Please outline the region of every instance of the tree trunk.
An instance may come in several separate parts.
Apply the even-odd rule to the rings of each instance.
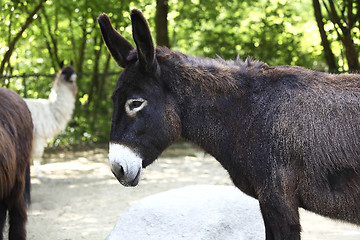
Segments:
[[[81,27],[82,35],[82,37],[79,48],[77,49],[78,53],[77,54],[78,58],[78,62],[75,62],[75,70],[80,73],[84,72],[83,71],[83,67],[85,56],[86,45],[88,36],[87,29],[87,24],[86,19],[87,19],[84,15],[83,19],[84,17],[83,23]],[[82,77],[81,75],[78,77],[79,83]]]
[[[348,64],[350,73],[351,72],[357,72],[360,70],[360,66],[358,57],[358,53],[355,47],[350,31],[349,30],[349,34],[343,36],[342,40],[345,50],[345,54]]]
[[[51,59],[52,66],[56,72],[59,68],[59,64],[60,62],[59,60],[57,48],[57,44],[54,44],[55,41],[56,43],[56,39],[53,35],[50,25],[49,20],[45,12],[44,10],[40,16],[39,14],[40,26],[39,26],[42,30],[43,34],[47,50],[48,50],[50,61]],[[44,16],[45,20],[43,19],[42,15]],[[45,25],[47,28],[47,30],[45,30]],[[52,42],[53,44],[53,45],[51,44]],[[48,35],[47,33],[48,31]]]
[[[337,7],[333,0],[328,0],[328,4],[325,3],[325,0],[323,0],[324,7],[328,13],[330,21],[333,23],[336,32],[340,41],[345,49],[345,54],[350,72],[359,71],[360,69],[359,59],[358,53],[354,44],[352,37],[352,30],[358,21],[357,16],[359,17],[358,12],[354,18],[353,9],[353,0],[348,0],[346,5],[340,10],[341,14],[338,13]],[[347,14],[343,14],[346,10]]]
[[[338,72],[338,68],[336,62],[335,57],[333,53],[329,42],[327,36],[326,32],[324,28],[323,18],[320,5],[319,0],[313,0],[313,4],[315,16],[321,38],[321,42],[324,49],[324,53],[326,61],[327,64],[329,68],[329,72]]]
[[[50,39],[49,43],[50,47],[52,43],[52,46],[50,50],[51,52],[50,58],[51,57],[53,62],[57,64],[54,64],[54,66],[55,71],[57,71],[57,69],[59,69],[61,61],[59,57],[58,51],[57,32],[58,25],[56,20],[54,21],[56,22],[52,23],[50,21],[46,13],[46,11],[43,11],[42,14],[44,16],[45,20],[45,24],[47,28],[48,34]],[[54,30],[52,30],[51,25],[53,24],[54,26]],[[55,12],[56,13],[57,13],[56,9]]]
[[[165,46],[169,48],[170,48],[168,33],[168,23],[167,19],[168,11],[168,0],[157,0],[155,21],[156,29],[156,39],[157,45],[161,46]]]

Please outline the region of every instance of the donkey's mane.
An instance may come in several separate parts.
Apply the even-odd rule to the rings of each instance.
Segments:
[[[177,51],[173,51],[165,47],[156,47],[156,57],[161,67],[161,73],[166,75],[164,79],[168,80],[167,84],[184,86],[185,92],[193,92],[193,90],[217,94],[222,93],[227,93],[241,89],[241,87],[248,84],[248,81],[251,81],[252,75],[263,71],[270,68],[266,63],[254,60],[248,57],[244,62],[239,57],[235,60],[225,60],[220,57],[214,58],[216,59],[195,57]],[[134,48],[126,59],[130,62],[135,62],[137,59],[137,52]],[[177,75],[173,73],[179,73]]]

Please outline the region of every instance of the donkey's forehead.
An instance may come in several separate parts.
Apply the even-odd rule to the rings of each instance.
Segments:
[[[185,55],[179,52],[175,52],[171,50],[166,47],[158,47],[155,49],[156,59],[159,60],[164,59],[168,59],[174,57],[185,56]],[[135,48],[129,52],[129,54],[126,59],[130,64],[135,62],[138,61],[137,49]],[[159,64],[161,61],[159,62],[158,60]]]
[[[133,62],[137,61],[137,51],[136,49],[132,49],[129,53],[129,54],[126,59],[128,62]]]
[[[137,50],[133,48],[130,52],[126,60],[130,62],[129,63],[119,76],[113,93],[113,98],[115,94],[127,92],[137,90],[144,90],[150,88],[150,89],[162,85],[161,80],[160,63],[158,66],[159,68],[157,72],[149,74],[145,73],[140,69],[138,60],[137,59]],[[176,52],[174,52],[169,49],[162,47],[158,47],[156,50],[156,55],[159,61],[159,63],[162,62],[161,59],[167,59],[171,55],[176,55]]]
[[[125,69],[124,70],[120,75],[118,79],[115,87],[113,93],[112,98],[117,97],[122,97],[126,98],[130,94],[142,93],[154,89],[155,84],[154,83],[151,76],[147,76],[146,74],[143,74],[135,69],[131,69],[134,68],[130,66]]]

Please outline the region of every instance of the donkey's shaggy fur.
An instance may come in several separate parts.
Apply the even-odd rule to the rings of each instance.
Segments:
[[[76,75],[72,66],[66,66],[61,69],[56,76],[48,99],[24,99],[30,109],[34,125],[34,145],[32,155],[38,176],[40,175],[39,166],[38,165],[48,141],[52,140],[57,134],[65,129],[68,122],[71,118],[75,105],[75,100],[77,91],[76,80]]]
[[[139,181],[142,168],[152,163],[164,149],[181,136],[197,144],[217,159],[228,172],[235,185],[245,193],[258,199],[265,225],[267,240],[300,240],[300,226],[298,208],[301,207],[325,216],[350,222],[360,224],[360,76],[355,74],[341,75],[334,75],[291,66],[270,67],[266,64],[256,61],[225,61],[221,59],[196,58],[164,48],[155,48],[147,23],[140,11],[134,10],[131,15],[135,48],[117,32],[112,27],[110,20],[106,15],[101,15],[98,19],[105,42],[114,58],[121,67],[125,68],[118,80],[112,99],[114,103],[109,155],[112,171],[121,183],[127,186],[135,186]]]
[[[9,213],[9,220],[10,224],[9,235],[9,240],[22,240],[26,239],[26,235],[25,224],[27,220],[26,203],[30,203],[30,156],[32,147],[33,133],[33,126],[30,112],[25,103],[18,95],[10,90],[4,88],[0,88],[0,239],[4,239],[2,233],[6,219],[7,210]]]

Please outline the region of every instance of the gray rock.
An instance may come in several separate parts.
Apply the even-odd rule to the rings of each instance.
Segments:
[[[232,186],[204,185],[193,185],[156,194],[145,198],[132,205],[117,222],[114,228],[107,238],[107,240],[201,240],[265,240],[265,231],[263,222],[259,207],[258,201],[246,195],[236,188]]]

